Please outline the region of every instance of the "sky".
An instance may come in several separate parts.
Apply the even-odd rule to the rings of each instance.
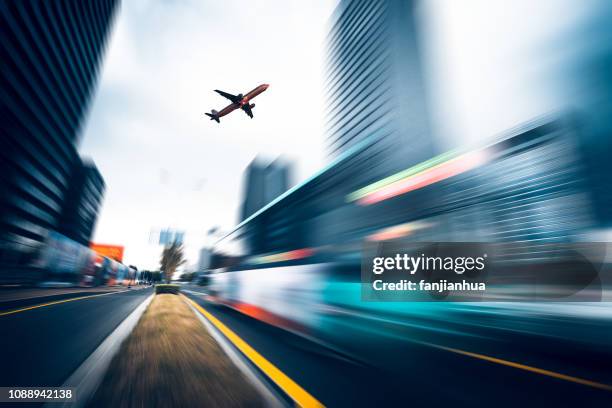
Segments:
[[[94,159],[106,182],[105,196],[94,235],[94,242],[125,245],[124,263],[147,269],[158,269],[161,247],[149,241],[151,232],[166,227],[185,231],[186,255],[190,264],[196,263],[199,248],[210,242],[205,233],[214,225],[225,231],[235,225],[242,187],[242,172],[256,155],[271,160],[281,155],[294,165],[294,182],[307,178],[323,164],[325,155],[322,124],[324,56],[328,20],[337,2],[330,0],[322,1],[277,0],[264,2],[179,0],[175,1],[127,0],[120,7],[102,66],[98,87],[84,131],[80,152]],[[270,83],[270,88],[255,99],[254,120],[239,111],[223,118],[219,125],[202,114],[206,111],[223,108],[228,102],[212,90],[219,89],[235,94],[244,93],[262,83]]]

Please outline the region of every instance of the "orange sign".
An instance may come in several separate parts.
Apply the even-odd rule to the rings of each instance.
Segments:
[[[122,262],[123,258],[124,247],[122,246],[91,243],[90,248],[100,255],[110,258],[119,262]]]

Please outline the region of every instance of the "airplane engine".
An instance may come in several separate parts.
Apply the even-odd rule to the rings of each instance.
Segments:
[[[252,109],[256,106],[255,105],[254,103],[250,105],[251,110]]]

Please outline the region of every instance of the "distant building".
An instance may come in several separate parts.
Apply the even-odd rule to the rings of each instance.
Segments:
[[[208,270],[210,268],[211,262],[212,251],[211,249],[207,247],[202,247],[199,253],[199,257],[196,271],[200,272]]]
[[[183,244],[184,242],[184,238],[185,232],[168,228],[159,231],[154,234],[158,235],[158,244],[163,246],[174,244],[172,243]]]
[[[269,164],[265,169],[264,186],[265,184],[264,198],[265,204],[269,203],[285,192],[289,188],[290,182],[290,170],[288,165],[277,160]]]
[[[243,199],[240,217],[240,222],[255,213],[259,209],[265,205],[265,165],[257,161],[257,159],[250,163],[244,172],[243,179],[244,190]]]
[[[249,164],[244,173],[244,197],[240,217],[240,221],[244,220],[272,201],[283,193],[288,190],[290,183],[290,166],[278,160],[272,162],[268,164],[256,159]]]
[[[58,230],[64,235],[83,245],[89,245],[94,229],[101,203],[105,187],[104,181],[97,168],[93,162],[85,162],[81,160],[77,160],[73,166],[73,170],[69,179],[69,186],[64,205],[60,224]]]
[[[0,11],[0,59],[2,66],[0,77],[0,156],[0,282],[23,281],[28,279],[29,266],[39,253],[47,236],[59,229],[69,188],[72,168],[79,160],[76,147],[98,76],[99,66],[115,11],[117,2],[113,0],[91,2],[69,1],[22,1],[3,1]]]
[[[328,146],[329,156],[333,158],[368,140],[377,139],[371,146],[371,176],[382,176],[430,158],[435,153],[431,137],[423,71],[417,31],[414,0],[341,0],[333,15],[328,40],[326,91],[328,100],[326,112]]]

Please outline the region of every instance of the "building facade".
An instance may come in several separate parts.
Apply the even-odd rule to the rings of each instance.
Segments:
[[[430,158],[435,153],[429,127],[429,119],[418,35],[415,0],[342,0],[334,12],[328,37],[326,90],[327,98],[326,119],[328,150],[331,157],[337,157],[369,139],[375,140],[371,147],[372,175],[381,176]]]
[[[198,263],[196,269],[197,272],[201,272],[205,271],[209,269],[211,264],[211,259],[212,253],[211,249],[207,247],[202,247],[199,252]]]
[[[71,176],[60,223],[59,230],[65,236],[85,246],[89,246],[91,240],[105,188],[105,183],[100,173],[94,163],[88,161],[78,160],[74,163]]]
[[[3,1],[0,7],[0,59],[2,63],[0,79],[0,203],[0,281],[20,280],[30,271],[29,267],[51,232],[59,230],[70,187],[71,171],[79,160],[76,147],[98,77],[100,60],[104,50],[117,2],[113,0],[91,2],[27,1]]]
[[[244,196],[240,216],[240,221],[245,220],[289,189],[290,181],[290,166],[278,160],[268,163],[264,163],[255,158],[244,171]]]

